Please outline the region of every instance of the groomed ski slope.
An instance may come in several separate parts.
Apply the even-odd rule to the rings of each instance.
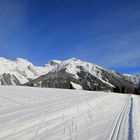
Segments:
[[[40,88],[4,86],[0,86],[0,140],[140,140],[140,97],[132,95],[126,95],[111,93],[87,91],[77,90],[47,89]]]

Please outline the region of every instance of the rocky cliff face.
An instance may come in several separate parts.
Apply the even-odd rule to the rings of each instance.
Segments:
[[[5,74],[0,75],[0,85],[20,85],[20,81],[16,78],[16,76],[12,74],[8,74],[4,73]]]

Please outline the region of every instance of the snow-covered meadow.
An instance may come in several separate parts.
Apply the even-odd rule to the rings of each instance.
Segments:
[[[140,140],[140,100],[140,96],[130,95],[126,95],[111,93],[76,90],[51,89],[43,88],[20,87],[16,86],[0,86],[0,140]]]

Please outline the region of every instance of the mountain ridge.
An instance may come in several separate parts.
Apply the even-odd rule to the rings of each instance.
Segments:
[[[75,89],[75,86],[74,88],[73,83],[79,85],[77,86],[81,86],[84,90],[108,90],[116,92],[121,92],[126,93],[124,92],[131,93],[129,92],[134,93],[135,91],[135,86],[126,76],[115,72],[116,71],[108,70],[100,66],[74,58],[73,58],[61,62],[60,64],[51,71],[45,75],[41,76],[40,77],[25,84],[25,85],[30,86],[46,87],[55,88],[62,88]]]
[[[2,58],[4,57],[0,57],[0,84],[5,85],[17,85],[25,83],[32,79],[34,79],[44,74],[45,74],[51,70],[56,66],[56,61],[52,65],[52,62],[51,62],[46,65],[41,67],[42,66],[36,66],[32,64],[32,63],[25,59],[21,58],[16,58],[18,59],[11,61],[13,60]],[[14,80],[12,79],[16,79],[16,81]]]
[[[129,77],[131,76],[120,74],[112,70],[109,70],[95,64],[84,61],[82,61],[79,59],[73,58],[66,60],[62,61],[58,60],[52,60],[43,66],[36,66],[27,60],[22,58],[18,58],[14,60],[7,59],[0,57],[0,84],[3,85],[20,85],[37,86],[44,87],[65,88],[71,88],[76,89],[76,86],[82,89],[89,90],[111,90],[111,91],[117,88],[116,91],[121,92],[134,92],[136,84],[133,79]],[[128,87],[133,87],[131,88]]]

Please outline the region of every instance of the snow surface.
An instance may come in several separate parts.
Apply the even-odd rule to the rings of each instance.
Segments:
[[[76,90],[69,90],[40,88],[5,86],[0,86],[0,140],[140,140],[140,118],[139,120],[140,112],[140,97],[132,95],[126,95],[111,93],[99,92]]]
[[[73,82],[71,82],[72,85],[74,89],[81,90],[83,89],[82,86]]]

